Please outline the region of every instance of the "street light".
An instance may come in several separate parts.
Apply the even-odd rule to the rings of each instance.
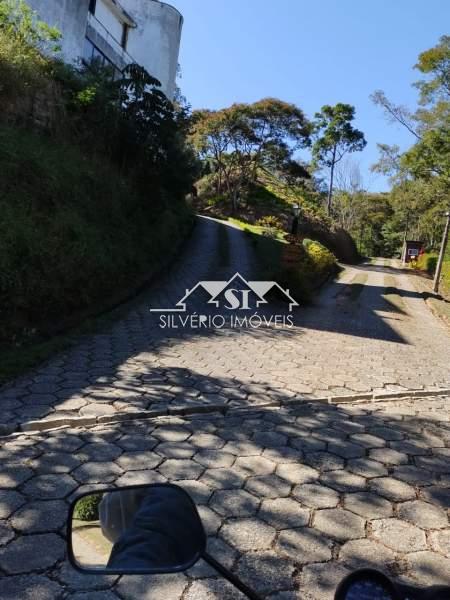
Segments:
[[[291,234],[293,235],[297,235],[298,231],[299,220],[300,212],[300,206],[296,203],[295,202],[292,206],[292,211],[293,217],[294,217],[292,221]]]
[[[450,224],[450,210],[445,213],[446,220],[446,224],[444,230],[438,261],[436,267],[435,275],[433,285],[433,289],[434,293],[438,293],[439,289],[440,278],[443,262],[447,244],[449,232]]]

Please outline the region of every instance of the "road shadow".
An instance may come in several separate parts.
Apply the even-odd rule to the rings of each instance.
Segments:
[[[437,398],[379,404],[339,406],[310,402],[282,408],[238,409],[224,416],[220,413],[135,421],[19,437],[1,444],[2,474],[0,489],[0,514],[6,526],[12,526],[13,535],[0,551],[0,576],[30,572],[26,562],[20,563],[20,536],[54,531],[63,540],[65,535],[64,513],[70,500],[81,492],[106,486],[171,481],[183,486],[197,503],[209,537],[208,550],[263,596],[282,591],[331,598],[338,581],[349,571],[362,567],[377,568],[400,581],[422,585],[450,581],[445,558],[445,537],[439,542],[439,532],[448,531],[448,508],[450,504],[448,445],[450,427],[445,410],[446,400]],[[70,591],[92,590],[94,585],[143,598],[150,585],[156,590],[166,585],[164,577],[126,577],[117,583],[115,578],[82,577],[69,568],[62,554],[45,568],[47,576]],[[170,597],[178,600],[188,585],[220,595],[223,583],[209,567],[201,562],[189,572],[189,576]],[[218,387],[230,383],[226,378],[210,378],[209,385]],[[9,555],[19,557],[12,568]],[[234,380],[236,390],[246,383]]]

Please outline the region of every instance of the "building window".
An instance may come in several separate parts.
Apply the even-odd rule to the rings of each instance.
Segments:
[[[121,47],[125,50],[126,50],[128,39],[129,26],[125,23],[123,23],[121,41]]]
[[[89,0],[89,11],[91,14],[95,14],[96,4],[96,0]]]
[[[113,80],[119,79],[122,75],[121,71],[106,57],[104,53],[99,50],[88,38],[85,38],[83,56],[83,61],[85,65],[90,66],[94,66],[106,68],[109,72],[110,69]]]

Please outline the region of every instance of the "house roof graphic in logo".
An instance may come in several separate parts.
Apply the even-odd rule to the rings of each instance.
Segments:
[[[200,292],[206,292],[211,298],[206,302],[220,308],[225,290],[236,288],[236,286],[249,290],[253,295],[257,307],[263,304],[269,304],[265,297],[268,293],[277,289],[289,304],[289,313],[295,307],[299,305],[291,295],[288,289],[283,289],[276,281],[248,281],[237,272],[227,281],[200,281],[192,288],[186,290],[185,294],[177,303],[174,308],[156,309],[149,309],[153,312],[186,312],[188,302]]]

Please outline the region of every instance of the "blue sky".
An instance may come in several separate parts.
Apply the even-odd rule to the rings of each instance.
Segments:
[[[369,173],[369,167],[377,158],[376,142],[395,143],[406,149],[413,141],[411,135],[395,125],[388,124],[379,108],[375,107],[368,97],[375,89],[383,89],[392,101],[415,107],[418,94],[410,85],[418,79],[418,72],[412,69],[420,52],[436,44],[440,36],[447,33],[450,22],[450,0],[169,0],[185,17],[180,60],[182,70],[181,89],[193,107],[221,108],[236,102],[251,102],[266,97],[275,97],[298,104],[310,118],[322,105],[346,102],[356,106],[356,126],[364,131],[368,144],[364,152],[352,155],[360,166],[366,188],[376,191],[387,189],[385,178]]]

